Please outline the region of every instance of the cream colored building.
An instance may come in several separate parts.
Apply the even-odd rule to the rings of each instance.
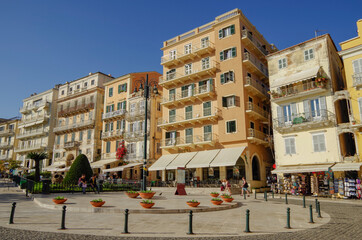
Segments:
[[[32,169],[35,165],[34,161],[26,158],[27,154],[30,152],[47,152],[49,159],[44,160],[41,166],[44,168],[48,166],[52,163],[52,155],[54,140],[54,135],[53,130],[55,123],[56,109],[57,105],[56,101],[58,97],[58,85],[54,88],[38,94],[34,93],[29,97],[23,100],[23,107],[19,110],[22,116],[18,126],[19,130],[19,134],[16,136],[18,143],[15,149],[16,155],[17,153],[16,160],[22,161],[22,165],[26,171]]]
[[[55,138],[53,153],[54,162],[52,167],[47,170],[55,172],[62,172],[67,171],[75,158],[80,154],[85,154],[88,158],[89,162],[93,162],[100,159],[101,155],[101,144],[102,116],[104,97],[104,89],[103,85],[105,82],[113,79],[112,76],[97,72],[73,81],[63,84],[59,86],[59,97],[57,101],[56,127],[54,128]]]
[[[252,187],[266,186],[266,177],[270,172],[273,161],[270,138],[269,119],[268,71],[265,56],[275,50],[264,38],[238,8],[219,16],[213,21],[168,40],[163,43],[161,63],[163,67],[163,75],[160,79],[160,84],[164,89],[164,94],[162,102],[163,117],[158,126],[162,129],[162,157],[149,170],[157,171],[164,181],[171,181],[177,179],[176,172],[178,167],[186,167],[186,181],[195,178],[206,181],[215,181],[226,178],[238,180],[245,175]]]
[[[16,160],[16,155],[14,151],[14,147],[17,146],[18,141],[16,137],[18,133],[18,125],[20,121],[18,118],[14,118],[10,119],[1,119],[0,122],[0,161],[3,161]]]

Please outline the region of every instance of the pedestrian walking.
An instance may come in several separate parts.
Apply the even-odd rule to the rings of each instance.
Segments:
[[[250,192],[248,190],[249,185],[248,184],[244,176],[242,179],[242,189],[241,196],[243,196],[244,192],[248,194],[248,198],[250,196]]]
[[[96,174],[92,174],[94,175],[90,178],[89,182],[91,187],[94,192],[99,194],[99,189],[97,185],[97,176]]]
[[[82,189],[83,194],[86,194],[87,183],[86,179],[86,175],[85,174],[81,174],[83,175],[79,178],[78,183],[79,187],[83,188]]]
[[[224,178],[221,182],[221,185],[220,190],[223,191],[225,190],[226,186],[226,181]]]
[[[231,185],[228,179],[226,179],[225,186],[226,184],[225,191],[228,191],[231,196]]]

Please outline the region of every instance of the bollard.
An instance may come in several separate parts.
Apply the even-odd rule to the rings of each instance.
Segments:
[[[189,230],[187,234],[190,234],[188,235],[193,234],[195,233],[193,233],[192,224],[193,212],[191,209],[189,212]]]
[[[288,204],[288,196],[286,192],[285,195],[285,204]]]
[[[243,197],[245,201],[246,199],[246,192],[247,191],[243,190]]]
[[[28,194],[28,180],[26,183],[26,197],[30,196]]]
[[[313,214],[312,205],[310,205],[309,208],[310,215],[310,219],[309,223],[314,223],[313,218]]]
[[[266,202],[267,200],[267,193],[268,192],[264,191],[264,196]]]
[[[248,208],[246,211],[246,224],[245,231],[243,232],[250,233],[251,232],[249,226],[249,221],[250,211]]]
[[[274,190],[272,190],[272,197],[274,200]]]
[[[290,208],[287,208],[287,222],[286,227],[287,229],[291,229],[290,222]]]
[[[127,209],[125,209],[125,217],[124,228],[124,232],[123,230],[122,234],[126,234],[130,233],[128,231],[128,220],[129,210]]]
[[[65,224],[65,218],[66,210],[66,206],[63,206],[62,217],[61,222],[61,226],[59,230],[65,230],[66,229]]]
[[[303,195],[303,208],[306,208],[305,195]]]
[[[321,214],[320,207],[320,203],[318,200],[318,216],[316,217],[321,218],[322,217]]]
[[[316,213],[318,213],[318,199],[315,199],[315,203]]]
[[[254,198],[257,199],[257,196],[256,189],[254,189]]]
[[[9,224],[14,224],[13,219],[14,219],[14,215],[16,206],[16,202],[13,202],[12,205],[11,214],[10,215]]]

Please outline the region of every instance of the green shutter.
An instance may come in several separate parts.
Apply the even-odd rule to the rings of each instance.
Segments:
[[[220,53],[220,61],[223,61],[224,59],[224,54],[222,50]]]
[[[236,47],[234,47],[230,50],[232,50],[232,57],[236,57]]]
[[[224,84],[225,83],[225,79],[224,74],[221,74],[220,77],[221,80],[221,84]]]
[[[120,121],[118,119],[116,128],[117,130],[120,129]]]
[[[223,34],[222,30],[219,30],[219,37],[220,39],[223,38]]]
[[[114,111],[114,104],[112,104],[111,110]]]
[[[222,97],[222,105],[223,107],[227,107],[227,101],[226,97]]]
[[[118,85],[118,93],[121,93],[121,85]]]
[[[232,25],[230,26],[231,34],[235,34],[235,25]]]
[[[121,108],[121,102],[118,102],[117,105],[117,110],[120,110]]]

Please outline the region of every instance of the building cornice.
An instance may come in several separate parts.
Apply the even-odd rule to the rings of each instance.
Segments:
[[[362,54],[362,44],[351,48],[340,51],[339,54],[343,59],[349,58],[357,55]]]

